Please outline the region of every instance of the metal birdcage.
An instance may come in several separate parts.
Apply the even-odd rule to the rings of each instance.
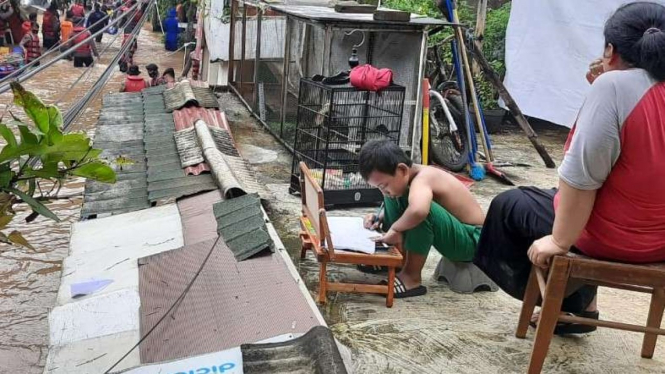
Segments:
[[[404,106],[405,86],[393,85],[378,92],[359,90],[349,85],[328,85],[302,78],[300,82],[290,192],[300,191],[298,162],[304,161],[323,190],[326,204],[331,205],[362,204],[374,203],[383,200],[379,190],[368,185],[360,175],[358,167],[358,156],[361,148],[368,140],[387,139],[399,145]]]

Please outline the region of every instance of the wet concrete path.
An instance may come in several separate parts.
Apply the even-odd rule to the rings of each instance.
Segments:
[[[84,183],[84,179],[74,179],[66,183],[59,195],[73,197],[52,202],[48,206],[63,220],[59,224],[41,217],[29,224],[25,224],[23,219],[30,212],[20,211],[9,229],[21,231],[36,249],[36,252],[0,244],[0,373],[41,373],[48,349],[48,312],[54,305],[60,281],[61,262],[68,252],[70,225],[78,220]],[[119,51],[122,34],[112,43],[113,36],[106,34],[100,48],[100,52],[110,44],[107,52],[96,65],[88,71],[74,88],[69,88],[87,69],[73,69],[71,61],[61,60],[23,84],[36,94],[47,103],[56,103],[63,112],[84,95],[106,68],[106,63]],[[140,33],[139,46],[135,59],[145,75],[145,64],[154,63],[160,65],[160,71],[167,67],[173,67],[178,73],[181,69],[183,53],[167,55],[160,34],[150,32],[148,26]],[[92,136],[101,104],[101,94],[84,111],[69,131],[85,131]],[[103,89],[103,93],[117,92],[124,77],[117,69],[110,81]],[[0,113],[12,100],[11,93],[0,94]],[[23,116],[19,108],[11,107],[12,114]]]

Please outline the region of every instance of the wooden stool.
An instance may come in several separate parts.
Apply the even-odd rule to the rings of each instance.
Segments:
[[[390,307],[393,305],[395,269],[402,265],[403,257],[397,247],[391,247],[387,250],[370,254],[341,251],[335,251],[332,241],[324,207],[323,192],[305,164],[300,162],[300,176],[302,203],[302,215],[300,219],[301,227],[300,238],[302,242],[301,258],[305,257],[307,250],[313,250],[320,265],[319,288],[318,303],[326,303],[326,295],[329,291],[386,294],[386,307]],[[332,283],[327,280],[326,272],[328,263],[358,264],[384,266],[388,268],[388,280],[387,285],[377,285],[342,283]]]
[[[665,306],[665,263],[636,265],[596,260],[577,254],[570,253],[564,256],[555,256],[552,261],[546,281],[544,269],[533,266],[525,293],[516,334],[517,338],[525,338],[531,317],[539,298],[543,300],[529,365],[528,373],[540,373],[542,369],[557,321],[597,326],[644,333],[641,356],[652,359],[658,335],[665,335],[665,330],[660,328]],[[615,288],[652,294],[651,302],[646,326],[591,319],[568,315],[561,313],[561,307],[566,291],[569,279],[584,284]]]

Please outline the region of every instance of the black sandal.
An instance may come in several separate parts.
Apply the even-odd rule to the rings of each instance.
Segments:
[[[564,322],[557,322],[554,332],[555,335],[561,335],[580,334],[589,333],[597,330],[597,326],[588,325],[576,323]],[[584,311],[579,313],[565,313],[571,316],[574,316],[598,320],[599,318],[599,311]],[[530,321],[530,326],[536,328],[538,323]]]
[[[427,289],[425,286],[421,285],[412,289],[407,289],[402,281],[396,275],[394,285],[394,298],[400,299],[401,298],[406,298],[420,296],[427,294]],[[387,280],[383,280],[379,282],[379,285],[386,285],[388,284]]]

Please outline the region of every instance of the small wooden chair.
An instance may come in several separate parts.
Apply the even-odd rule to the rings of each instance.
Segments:
[[[373,254],[368,254],[334,250],[324,207],[323,191],[311,174],[306,165],[301,161],[300,166],[300,176],[302,203],[302,214],[300,221],[302,230],[300,236],[302,243],[301,258],[305,257],[307,250],[313,250],[320,265],[318,302],[322,304],[326,303],[326,293],[332,291],[386,294],[386,307],[392,307],[393,303],[395,272],[396,267],[402,266],[403,256],[396,247],[391,247],[385,252],[377,252]],[[327,280],[326,271],[328,263],[358,264],[384,266],[388,268],[388,285],[379,285],[340,283],[332,283]]]
[[[552,261],[547,278],[543,269],[533,266],[525,293],[516,334],[517,338],[525,338],[531,317],[539,298],[543,300],[529,365],[528,373],[540,373],[542,369],[557,321],[597,326],[644,333],[641,356],[652,359],[658,335],[665,335],[665,329],[660,329],[665,303],[665,263],[637,265],[597,260],[582,255],[570,253],[564,256],[555,256]],[[578,283],[615,288],[638,292],[650,293],[652,297],[646,326],[584,318],[561,313],[561,307],[569,280]]]

